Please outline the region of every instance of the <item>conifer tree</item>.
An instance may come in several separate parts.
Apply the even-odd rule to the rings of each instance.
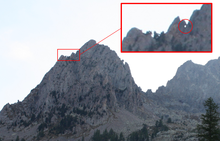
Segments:
[[[17,136],[15,141],[19,141],[19,136]]]
[[[122,132],[121,132],[119,136],[119,141],[125,141],[125,139]]]
[[[202,123],[201,125],[197,125],[198,136],[199,140],[206,141],[215,141],[220,140],[219,137],[220,131],[218,125],[219,119],[220,121],[219,113],[217,112],[218,106],[213,100],[211,97],[205,101],[204,106],[206,110],[206,114],[202,114],[201,117]]]

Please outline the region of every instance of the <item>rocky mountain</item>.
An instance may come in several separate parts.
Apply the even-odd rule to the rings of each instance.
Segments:
[[[129,69],[129,65],[121,60],[116,53],[106,46],[98,44],[84,53],[81,53],[97,43],[94,40],[90,40],[81,47],[80,52],[72,53],[70,56],[61,56],[58,60],[77,60],[81,52],[80,61],[57,61],[53,67],[47,72],[42,80],[27,96],[23,101],[12,104],[6,104],[0,112],[0,140],[9,141],[14,140],[19,137],[22,141],[46,140],[55,141],[60,140],[65,141],[70,140],[77,141],[83,138],[87,141],[90,141],[94,134],[98,131],[105,133],[105,129],[112,132],[111,128],[116,134],[123,133],[124,137],[127,138],[143,131],[143,127],[148,130],[148,134],[151,141],[167,141],[176,140],[197,141],[195,127],[200,121],[200,116],[204,111],[202,102],[211,96],[218,104],[220,98],[219,94],[220,76],[220,58],[209,61],[205,66],[195,64],[191,61],[188,61],[178,68],[177,72],[173,79],[167,82],[166,87],[162,86],[154,93],[149,90],[145,93],[136,85]],[[130,31],[139,34],[137,29]],[[169,31],[172,32],[172,25]],[[136,34],[131,34],[132,37]]]
[[[169,81],[167,83],[166,87],[163,86],[158,88],[158,90],[153,94],[150,90],[147,92],[148,98],[150,98],[154,100],[159,102],[162,105],[170,109],[176,109],[180,110],[180,109],[189,113],[197,113],[204,112],[203,102],[207,99],[207,98],[212,97],[216,103],[220,104],[219,102],[220,100],[220,90],[219,92],[220,84],[220,56],[218,59],[209,61],[206,65],[202,66],[204,65],[195,64],[191,61],[187,61],[181,66],[178,69],[175,76]]]
[[[211,51],[211,4],[204,4],[201,8],[200,10],[195,10],[191,16],[190,18],[190,22],[186,23],[185,20],[181,21],[179,17],[176,17],[168,29],[169,30],[165,33],[163,32],[159,34],[155,32],[154,33],[154,37],[152,37],[152,32],[150,31],[143,33],[140,29],[136,28],[132,28],[127,34],[127,36],[123,39],[122,44],[122,51]],[[184,34],[179,31],[178,27],[179,21],[180,23],[179,27],[182,32],[187,33],[188,31],[188,34]],[[193,25],[193,29],[192,27],[191,21]],[[192,29],[192,30],[190,33],[189,31]]]
[[[69,138],[72,140],[80,138],[84,135],[86,139],[89,139],[93,132],[98,129],[102,131],[105,129],[112,129],[117,132],[123,132],[125,135],[140,128],[144,122],[144,118],[148,115],[143,106],[143,102],[146,101],[145,95],[135,83],[131,75],[128,64],[123,62],[117,55],[116,53],[106,46],[98,44],[81,55],[81,61],[58,61],[44,77],[40,84],[36,86],[22,102],[18,102],[14,104],[6,104],[0,113],[0,138],[6,140],[10,140],[14,139],[18,136],[27,140],[58,140],[68,140]],[[72,53],[71,56],[61,56],[59,60],[76,60],[79,56],[79,51],[76,54]],[[94,40],[91,40],[81,47],[81,53],[96,43]]]
[[[24,141],[41,140],[46,140],[55,141],[60,140],[64,141],[70,140],[77,141],[83,138],[87,141],[90,141],[92,136],[97,131],[104,132],[106,128],[110,133],[110,128],[117,134],[122,133],[126,138],[137,133],[144,126],[148,130],[148,134],[151,141],[158,141],[183,140],[192,141],[197,140],[195,128],[200,121],[200,116],[204,111],[202,103],[205,99],[211,96],[218,102],[219,100],[219,92],[218,94],[220,75],[220,59],[210,61],[204,66],[195,64],[191,61],[188,61],[179,67],[176,74],[173,79],[168,82],[166,87],[162,86],[154,94],[149,90],[145,93],[136,85],[132,77],[128,64],[123,62],[117,55],[117,54],[108,47],[103,45],[98,44],[81,55],[81,61],[58,61],[44,77],[40,84],[35,87],[23,101],[12,104],[6,104],[0,113],[0,140],[9,141],[14,140],[18,137]],[[79,58],[79,52],[70,54],[72,56],[61,56],[58,60],[74,60]],[[96,43],[94,40],[90,40],[81,47],[81,53]],[[168,123],[168,119],[173,120]],[[161,121],[159,125],[157,121]]]

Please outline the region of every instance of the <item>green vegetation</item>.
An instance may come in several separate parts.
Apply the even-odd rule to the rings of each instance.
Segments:
[[[167,123],[172,123],[172,122],[171,118],[168,118]]]
[[[125,141],[125,139],[122,133],[120,133],[120,137],[118,137],[117,133],[115,133],[111,128],[109,132],[108,133],[107,128],[101,135],[100,130],[96,130],[94,134],[91,139],[93,140],[91,141]]]
[[[49,93],[51,94],[50,95],[55,99],[55,103],[59,102],[58,101],[59,96],[58,98],[57,95],[58,97],[58,92],[54,91],[53,91]]]
[[[165,43],[165,34],[163,30],[160,34],[159,34],[154,31],[154,37],[153,38],[160,44],[158,45],[162,45],[162,43]]]
[[[45,130],[43,129],[47,128],[47,124],[46,123],[42,123],[38,126],[38,130],[39,132]]]
[[[129,135],[127,141],[149,141],[149,137],[148,133],[147,126],[144,124],[143,128],[140,130],[134,132]]]
[[[15,141],[19,141],[19,136],[17,136]]]
[[[149,35],[147,34],[152,34],[152,32],[150,31],[148,31],[144,34]]]
[[[153,51],[157,49],[163,45],[166,44],[165,35],[165,33],[163,31],[159,34],[154,31],[154,36],[152,37],[156,40],[156,44],[152,44],[149,48],[148,50],[151,51]],[[164,47],[162,50],[166,51],[165,50]]]
[[[55,125],[50,131],[50,133],[56,134],[57,135],[61,133],[62,134],[67,130],[73,131],[72,130],[72,129],[76,124],[77,122],[78,124],[77,117],[73,117],[70,115],[66,115],[65,117],[60,120],[59,124]]]
[[[87,111],[84,110],[86,109],[82,109],[82,110],[78,108],[73,108],[73,113],[76,113],[83,116],[87,115]]]
[[[152,140],[155,136],[156,138],[157,133],[160,131],[167,131],[170,129],[165,125],[163,123],[163,117],[160,117],[162,118],[158,121],[156,121],[155,126],[153,129],[153,132],[151,136]]]
[[[67,110],[69,109],[67,107],[63,102],[62,106],[57,108],[58,112],[59,110],[59,115],[61,115],[61,117],[64,117]]]
[[[101,135],[100,130],[96,130],[94,134],[91,139],[93,141],[126,141],[126,140],[122,132],[119,135],[111,129],[110,128],[109,133],[106,128],[102,134]],[[143,128],[140,130],[136,131],[132,133],[127,137],[127,141],[149,141],[149,137],[147,127],[148,126],[144,124]]]
[[[43,130],[41,130],[37,135],[37,140],[41,140],[39,139],[45,136],[45,135]]]
[[[158,33],[154,31],[154,37],[152,37],[156,40],[158,40],[159,36],[159,34]]]
[[[181,44],[183,43],[179,43],[177,44],[172,46],[172,50],[175,51],[185,51],[186,49],[186,47]]]
[[[36,117],[35,114],[32,114],[31,119],[32,122],[35,121]]]
[[[31,121],[25,122],[27,121],[21,120],[20,119],[20,124],[25,126],[26,127],[30,125],[31,123]],[[13,122],[13,126],[16,126],[17,125],[16,121],[14,124]]]
[[[201,117],[202,123],[201,125],[197,125],[198,136],[199,140],[203,140],[214,141],[220,140],[219,134],[220,136],[220,130],[218,126],[218,122],[220,121],[220,115],[217,111],[219,107],[218,106],[213,100],[211,97],[205,101],[204,106],[206,110],[206,114],[202,114]]]
[[[48,117],[46,117],[45,121],[48,125],[49,124],[51,123],[51,119],[53,116],[53,112],[51,111],[48,115]]]

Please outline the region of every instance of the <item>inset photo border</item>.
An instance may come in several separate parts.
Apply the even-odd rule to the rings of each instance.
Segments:
[[[200,2],[202,3],[121,3],[120,8],[120,47],[121,53],[212,53],[213,51],[213,4],[211,3],[204,3]],[[169,5],[191,5],[200,4],[198,5],[210,4],[211,6],[211,34],[208,29],[208,31],[207,35],[210,35],[209,37],[207,36],[207,38],[202,35],[198,34],[197,33],[196,29],[197,25],[195,25],[195,30],[193,22],[188,19],[182,18],[184,19],[179,19],[179,23],[175,23],[176,24],[171,31],[170,27],[166,27],[170,29],[169,30],[166,32],[167,31],[162,32],[156,36],[154,34],[154,38],[150,30],[149,31],[145,33],[143,33],[141,29],[138,29],[138,27],[131,27],[130,31],[126,31],[128,35],[123,37],[123,25],[126,24],[123,20],[123,16],[125,16],[125,13],[123,13],[123,6],[142,5],[159,5],[157,4],[166,6]],[[167,33],[170,30],[169,34],[172,32],[173,31],[177,32],[178,30],[177,36],[176,34],[171,37]],[[140,32],[142,32],[142,37],[138,38],[134,37],[137,32],[140,36]],[[141,47],[139,46],[144,45],[147,41],[151,42],[146,44],[146,47]],[[142,17],[147,16],[140,12],[139,16]],[[174,24],[176,18],[176,17],[173,17],[174,21],[169,25]],[[181,41],[178,45],[178,41],[181,37]],[[210,49],[206,44],[210,45],[211,43],[211,45]],[[150,37],[152,37],[154,41],[151,41]],[[198,46],[194,46],[196,41]],[[201,42],[198,40],[200,39],[204,40]],[[166,45],[167,41],[170,44]],[[144,41],[143,37],[147,39]],[[163,41],[165,42],[160,42],[157,40]],[[149,23],[152,19],[149,19]],[[162,22],[158,24],[163,24],[163,22]],[[190,41],[186,39],[190,39],[192,41]],[[146,13],[149,14],[153,14],[151,13]],[[161,12],[163,11],[159,11],[157,12]],[[204,22],[206,18],[207,17],[205,17]],[[210,19],[210,15],[209,18],[207,19]],[[188,25],[187,27],[185,26]],[[129,38],[128,36],[129,33]],[[189,37],[186,36],[191,36]]]

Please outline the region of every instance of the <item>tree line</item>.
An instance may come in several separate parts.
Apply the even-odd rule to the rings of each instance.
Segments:
[[[215,103],[213,99],[210,97],[205,101],[203,105],[204,105],[206,112],[206,113],[201,115],[201,124],[198,124],[196,128],[197,132],[197,136],[199,140],[200,141],[220,141],[220,129],[219,127],[220,115],[218,111],[219,106]],[[156,121],[155,126],[151,129],[153,129],[151,136],[149,136],[149,131],[148,133],[147,125],[144,124],[142,129],[134,132],[130,134],[126,139],[121,132],[119,136],[118,135],[118,134],[111,129],[109,132],[106,130],[102,133],[100,133],[100,130],[96,130],[94,134],[91,139],[93,141],[149,141],[155,138],[158,132],[161,131],[166,131],[170,129],[167,126],[163,124],[163,117],[158,121]],[[168,118],[167,123],[172,123],[171,118]]]

